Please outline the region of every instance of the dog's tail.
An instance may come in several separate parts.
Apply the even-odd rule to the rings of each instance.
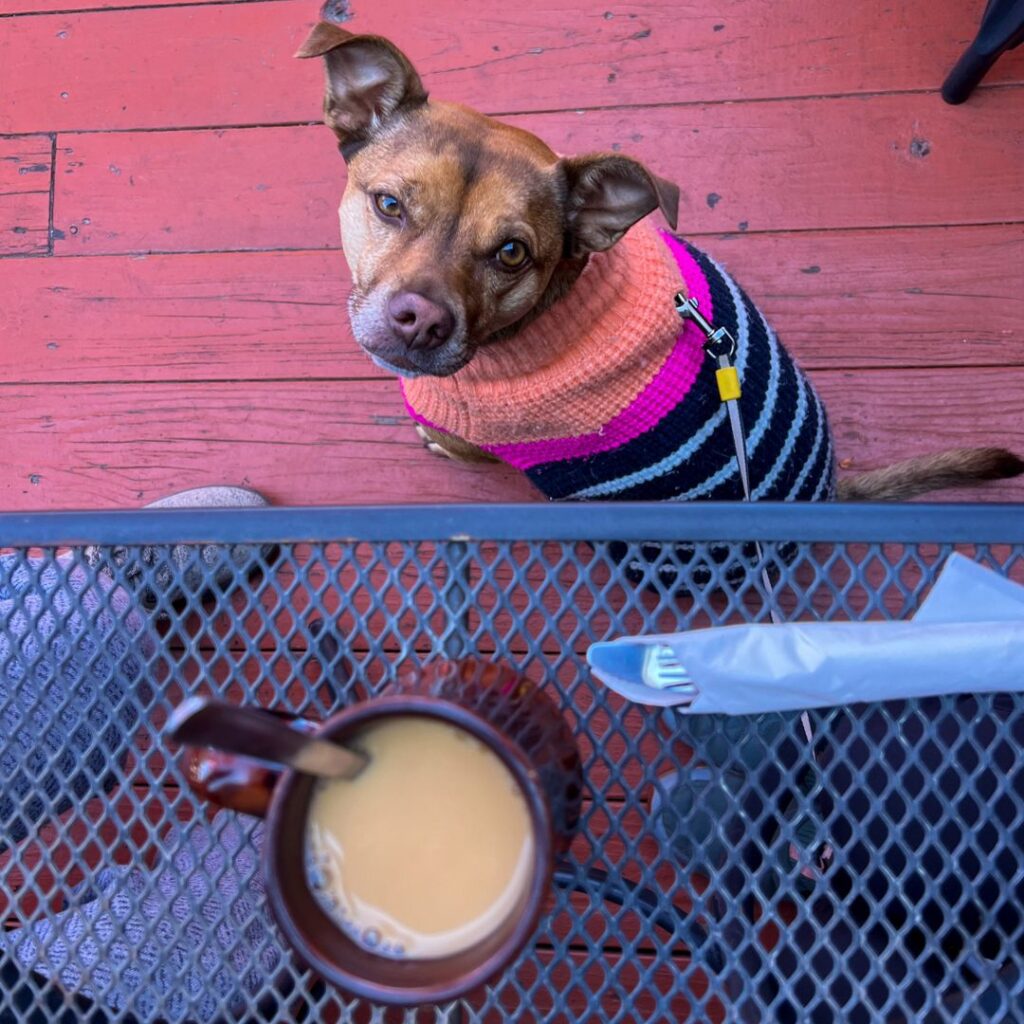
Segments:
[[[1015,454],[1003,448],[990,447],[986,448],[957,448],[934,454],[908,459],[878,470],[870,471],[839,481],[838,496],[840,501],[902,501],[933,491],[949,487],[974,486],[984,482],[1012,478],[1024,473],[1024,462]]]

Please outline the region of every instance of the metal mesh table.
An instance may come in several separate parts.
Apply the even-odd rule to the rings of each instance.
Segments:
[[[1024,514],[1015,507],[594,506],[566,505],[0,515],[0,898],[5,926],[0,947],[0,1021],[445,1020],[1024,1021],[1022,888],[1024,702],[1017,696],[957,697],[814,711],[810,743],[796,716],[683,718],[626,705],[589,677],[583,655],[589,642],[630,633],[769,620],[765,588],[785,619],[851,620],[906,617],[916,610],[949,552],[958,550],[1018,581],[1024,579]],[[268,919],[259,872],[260,822],[204,808],[189,791],[160,733],[169,711],[187,694],[208,693],[319,718],[378,691],[401,664],[466,652],[482,653],[513,662],[557,698],[576,730],[588,783],[580,836],[563,864],[535,942],[501,979],[453,1006],[384,1011],[349,1001],[295,962]]]

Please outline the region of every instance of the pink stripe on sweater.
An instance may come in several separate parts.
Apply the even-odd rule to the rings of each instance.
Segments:
[[[533,442],[486,446],[486,450],[513,467],[524,470],[546,463],[578,458],[611,450],[625,444],[651,429],[681,401],[692,387],[704,358],[702,333],[694,323],[687,322],[672,350],[648,386],[624,409],[598,431],[582,436]],[[693,258],[682,243],[667,233],[660,232],[678,264],[689,295],[697,299],[700,309],[710,321],[714,317],[707,282]]]

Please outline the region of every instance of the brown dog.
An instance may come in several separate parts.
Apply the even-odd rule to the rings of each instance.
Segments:
[[[657,208],[674,228],[679,190],[634,160],[614,153],[561,158],[534,135],[455,104],[431,101],[409,60],[383,37],[354,35],[323,22],[316,26],[296,56],[324,56],[327,75],[325,115],[348,166],[348,181],[339,210],[344,251],[353,277],[349,314],[356,339],[376,364],[407,379],[406,389],[447,417],[416,415],[432,450],[465,459],[499,458],[525,469],[550,497],[738,497],[738,477],[699,463],[712,448],[720,460],[731,456],[721,431],[688,456],[687,430],[701,441],[701,421],[663,418],[677,433],[667,441],[652,431],[644,456],[662,475],[623,462],[640,450],[636,428],[618,422],[630,400],[610,393],[622,387],[626,396],[668,386],[656,367],[677,361],[688,408],[713,420],[711,360],[691,380],[675,345],[680,326],[671,310],[673,287],[658,256],[638,243],[635,249],[654,267],[641,282],[613,251],[632,226]],[[708,257],[679,249],[679,265],[695,260],[719,289],[715,310],[733,300],[741,349],[753,352],[744,382],[745,419],[755,441],[776,436],[777,452],[765,441],[761,468],[755,450],[752,477],[763,477],[760,497],[809,499],[836,497],[830,435],[817,397],[737,285]],[[906,462],[842,482],[839,498],[897,500],[942,487],[1013,476],[1024,471],[1024,462],[1002,449],[959,449]],[[623,349],[624,327],[588,340],[568,365],[550,369],[557,359],[548,352],[552,319],[574,336],[572,316],[592,313],[583,274],[591,281],[613,280],[649,328],[633,353]],[[757,343],[765,350],[763,395],[758,396],[754,364]],[[572,463],[571,472],[554,474],[544,452]],[[618,450],[601,440],[617,429],[626,439]],[[551,437],[568,437],[571,444],[548,450]],[[651,306],[648,280],[664,290]],[[647,424],[634,396],[638,424]],[[431,397],[423,380],[442,390]],[[694,292],[684,272],[683,291]]]

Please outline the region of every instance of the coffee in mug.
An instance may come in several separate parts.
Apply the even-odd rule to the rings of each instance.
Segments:
[[[317,784],[309,807],[306,840],[306,877],[319,903],[340,928],[366,950],[392,958],[436,959],[450,956],[481,942],[498,929],[519,906],[535,867],[535,842],[527,799],[508,767],[479,739],[450,722],[422,715],[390,716],[363,728],[347,741],[370,757],[368,766],[353,780],[324,780]]]
[[[399,673],[383,695],[342,709],[321,725],[298,721],[294,725],[323,739],[366,749],[380,764],[392,752],[405,759],[393,772],[359,779],[359,785],[416,784],[405,804],[417,813],[400,813],[390,801],[384,817],[378,795],[370,792],[359,811],[363,818],[347,817],[327,797],[333,787],[292,768],[277,774],[260,762],[204,749],[188,751],[185,774],[196,793],[214,804],[268,817],[263,853],[268,902],[283,935],[301,961],[346,993],[374,1002],[407,1006],[438,1005],[472,992],[511,964],[533,934],[552,880],[554,857],[569,850],[580,818],[582,779],[580,756],[570,727],[555,701],[509,666],[474,657],[455,661],[437,660]],[[355,886],[317,855],[328,847],[344,868],[357,862],[355,841],[379,829],[364,867],[378,889]],[[400,722],[405,730],[437,722],[455,732],[433,734],[464,744],[443,757],[424,752],[430,745],[386,728]],[[329,829],[318,823],[320,834],[307,843],[316,822],[330,823],[336,811],[340,838],[328,841]],[[434,891],[441,896],[432,906],[420,903],[421,917],[402,916]],[[360,916],[348,912],[332,894],[339,889]],[[427,778],[448,763],[446,782]],[[401,889],[413,871],[426,881]],[[492,872],[472,876],[469,868]]]

